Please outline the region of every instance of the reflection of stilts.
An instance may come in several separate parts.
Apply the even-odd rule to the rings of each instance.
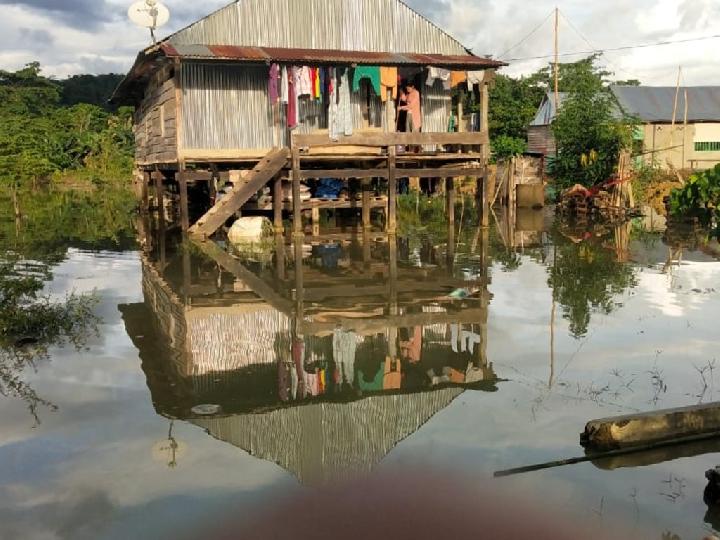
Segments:
[[[629,248],[631,224],[632,223],[628,222],[614,228],[614,234],[616,257],[618,262],[627,262],[629,259]]]
[[[556,299],[554,291],[551,291],[552,297],[552,302],[550,326],[550,371],[548,387],[551,389],[554,383],[555,359],[555,331],[556,309]],[[556,271],[557,255],[557,247],[553,246],[553,265]]]

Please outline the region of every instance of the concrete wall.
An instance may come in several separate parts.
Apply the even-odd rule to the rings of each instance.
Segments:
[[[686,127],[679,123],[674,128],[669,124],[647,124],[643,126],[643,149],[644,153],[643,160],[647,165],[654,164],[662,168],[689,169],[708,169],[720,163],[720,151],[695,151],[695,142],[720,142],[720,124],[708,123],[700,125],[690,124]]]

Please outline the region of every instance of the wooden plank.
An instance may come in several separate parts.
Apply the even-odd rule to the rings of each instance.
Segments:
[[[220,199],[190,230],[190,234],[207,237],[214,233],[231,216],[287,164],[287,153],[285,149],[275,149],[268,154],[251,172],[247,177],[247,181],[243,186],[233,189],[231,193]]]
[[[387,169],[364,169],[352,168],[350,169],[319,169],[301,170],[300,175],[301,179],[310,179],[331,178],[335,179],[366,178],[387,178],[388,174]]]
[[[212,178],[212,171],[189,170],[185,170],[178,173],[183,177],[186,182],[209,182]]]
[[[276,234],[283,234],[283,206],[282,202],[283,196],[282,179],[282,175],[277,175],[274,181],[273,190],[273,216],[274,230]]]
[[[455,167],[451,168],[400,168],[396,169],[398,178],[443,178],[466,177],[481,177],[485,172],[485,167],[458,168]]]
[[[292,134],[292,147],[304,147],[321,146],[325,147],[346,146],[368,146],[381,147],[401,145],[409,146],[418,145],[443,145],[447,144],[464,145],[485,145],[489,143],[488,133],[478,132],[454,133],[377,133],[357,134],[347,137],[341,137],[336,141],[330,140],[327,134]]]
[[[222,249],[213,241],[194,241],[201,251],[230,273],[234,275],[245,283],[257,294],[269,304],[279,311],[288,314],[292,314],[293,310],[293,303],[279,295],[275,290],[264,281],[245,267],[240,261],[230,255]]]
[[[372,225],[371,224],[371,216],[370,193],[370,182],[367,178],[362,181],[362,225],[364,229],[370,229]]]

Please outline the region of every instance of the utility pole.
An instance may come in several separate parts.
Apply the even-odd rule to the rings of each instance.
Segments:
[[[555,7],[554,41],[554,83],[555,105],[555,114],[557,114],[559,110],[559,8]]]

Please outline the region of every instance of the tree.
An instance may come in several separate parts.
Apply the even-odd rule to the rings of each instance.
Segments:
[[[558,148],[557,158],[552,162],[550,171],[559,187],[566,187],[577,183],[588,187],[608,179],[613,175],[621,150],[632,145],[632,131],[634,124],[630,118],[618,118],[621,112],[605,82],[606,72],[598,70],[594,65],[594,56],[584,61],[573,64],[572,79],[568,78],[566,88],[569,93],[555,119],[552,128]]]
[[[117,109],[109,104],[109,100],[113,92],[122,80],[124,75],[114,74],[92,75],[86,74],[81,75],[75,75],[59,82],[61,89],[61,103],[65,106],[71,106],[79,104],[88,104],[98,106],[109,112],[113,112]]]

